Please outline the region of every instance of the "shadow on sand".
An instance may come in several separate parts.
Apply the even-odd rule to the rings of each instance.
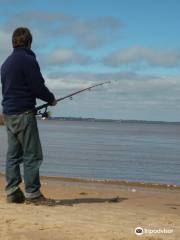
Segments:
[[[25,203],[28,204],[39,205],[54,206],[58,206],[62,205],[67,206],[73,206],[75,204],[81,204],[86,203],[84,204],[101,203],[118,203],[128,199],[129,198],[120,198],[118,195],[117,197],[109,198],[85,198],[67,199],[61,199],[63,200],[57,199],[46,199],[46,201],[39,201],[31,203]]]

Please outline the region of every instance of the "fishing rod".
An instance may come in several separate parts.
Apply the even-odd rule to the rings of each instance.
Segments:
[[[35,108],[34,107],[33,113],[34,111],[35,115],[41,115],[42,118],[48,118],[49,116],[49,114],[47,110],[49,106],[52,106],[48,103],[44,103],[46,104],[43,104]],[[94,85],[91,86],[80,90],[67,95],[56,100],[58,102],[68,98],[71,100],[72,100],[72,96],[76,95],[82,92],[89,90],[91,90],[91,89],[96,87],[99,86],[106,84],[111,83],[110,81],[107,81],[102,83]],[[44,109],[43,113],[42,111],[41,113],[41,109]]]

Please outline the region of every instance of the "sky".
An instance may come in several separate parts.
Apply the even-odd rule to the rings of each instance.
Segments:
[[[50,109],[53,116],[80,117],[89,117],[111,119],[126,119],[166,121],[180,121],[180,36],[179,26],[180,18],[180,1],[176,0],[95,0],[88,1],[82,0],[33,0],[29,1],[21,0],[0,0],[0,66],[12,52],[11,37],[14,29],[21,26],[29,28],[33,36],[32,49],[35,53],[47,85],[57,98],[62,97],[70,93],[89,86],[110,80],[112,83],[78,95],[74,97],[73,101],[67,100],[60,102],[57,106]],[[38,104],[43,103],[38,100]]]

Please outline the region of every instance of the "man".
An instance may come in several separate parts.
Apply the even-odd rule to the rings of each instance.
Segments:
[[[55,106],[57,102],[54,96],[45,85],[44,79],[43,78],[35,55],[31,49],[32,40],[32,36],[29,29],[21,27],[15,30],[12,36],[12,44],[14,49],[12,53],[1,66],[1,74],[2,92],[3,98],[2,102],[4,118],[7,129],[8,141],[8,146],[6,164],[6,185],[5,189],[7,196],[7,202],[12,203],[23,203],[25,200],[30,201],[45,199],[40,190],[41,185],[40,183],[39,170],[43,157],[35,115],[33,111],[36,104],[36,97],[48,103],[53,106]],[[22,181],[20,170],[20,163],[23,163],[24,173],[25,195],[19,187],[19,185]]]

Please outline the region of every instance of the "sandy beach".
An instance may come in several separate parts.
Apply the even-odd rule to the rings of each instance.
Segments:
[[[42,191],[49,198],[57,200],[55,206],[39,206],[23,204],[7,204],[5,200],[5,195],[3,190],[4,186],[4,177],[0,175],[0,239],[5,240],[17,239],[20,240],[73,240],[127,240],[136,239],[159,240],[166,239],[171,240],[180,240],[180,190],[174,189],[132,186],[125,186],[117,184],[109,184],[93,182],[70,181],[50,178],[42,178]],[[136,227],[141,227],[148,230],[164,230],[169,231],[169,233],[145,233],[141,236],[136,236],[134,232]]]

